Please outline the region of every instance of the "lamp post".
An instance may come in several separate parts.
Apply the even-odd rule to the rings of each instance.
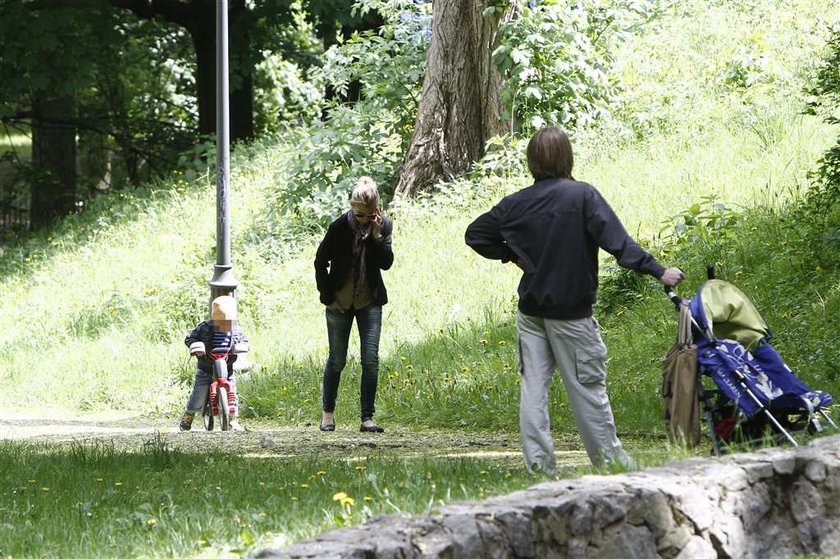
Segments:
[[[216,5],[216,141],[217,163],[217,218],[216,241],[216,262],[213,276],[209,283],[211,290],[211,300],[222,295],[233,295],[238,283],[233,275],[230,253],[230,227],[229,212],[230,190],[229,99],[228,44],[228,0],[217,0]]]

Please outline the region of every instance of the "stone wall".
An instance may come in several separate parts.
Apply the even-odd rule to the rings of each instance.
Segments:
[[[611,559],[638,558],[750,558],[761,559],[807,555],[831,556],[840,554],[840,436],[830,436],[798,448],[772,449],[714,459],[691,459],[635,473],[609,476],[589,476],[574,480],[543,483],[518,492],[477,503],[451,504],[434,516],[393,515],[377,517],[362,525],[332,532],[279,550],[265,550],[257,554],[258,558],[387,559],[432,558],[448,559],[581,557]]]

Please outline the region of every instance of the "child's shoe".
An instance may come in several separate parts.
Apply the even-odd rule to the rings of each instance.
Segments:
[[[192,422],[193,424],[194,415],[193,413],[185,412],[180,421],[179,424],[180,431],[187,431],[191,430]]]
[[[235,420],[231,420],[230,423],[230,430],[235,431],[245,431],[244,427],[237,421]]]

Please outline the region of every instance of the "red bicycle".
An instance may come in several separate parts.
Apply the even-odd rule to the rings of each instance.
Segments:
[[[228,356],[232,353],[241,353],[232,346],[228,348],[214,348],[207,354],[213,365],[213,379],[210,385],[207,399],[203,408],[203,420],[206,431],[213,430],[216,418],[222,431],[231,430],[231,418],[236,415],[237,405],[237,397],[233,383],[228,379]]]

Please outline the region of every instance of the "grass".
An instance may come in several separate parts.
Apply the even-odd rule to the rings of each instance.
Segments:
[[[372,450],[367,454],[319,455],[280,460],[265,456],[246,457],[207,450],[195,454],[169,448],[165,438],[157,435],[138,448],[124,449],[105,442],[60,446],[4,441],[0,445],[0,557],[237,557],[267,547],[278,547],[327,530],[356,523],[378,515],[398,512],[433,513],[442,505],[456,500],[475,500],[524,488],[538,480],[525,474],[518,458],[433,457],[399,458],[387,452]],[[638,442],[644,464],[661,463],[665,459],[661,451],[650,451],[650,442]],[[572,465],[563,469],[563,477],[575,477],[589,473],[607,473]]]

